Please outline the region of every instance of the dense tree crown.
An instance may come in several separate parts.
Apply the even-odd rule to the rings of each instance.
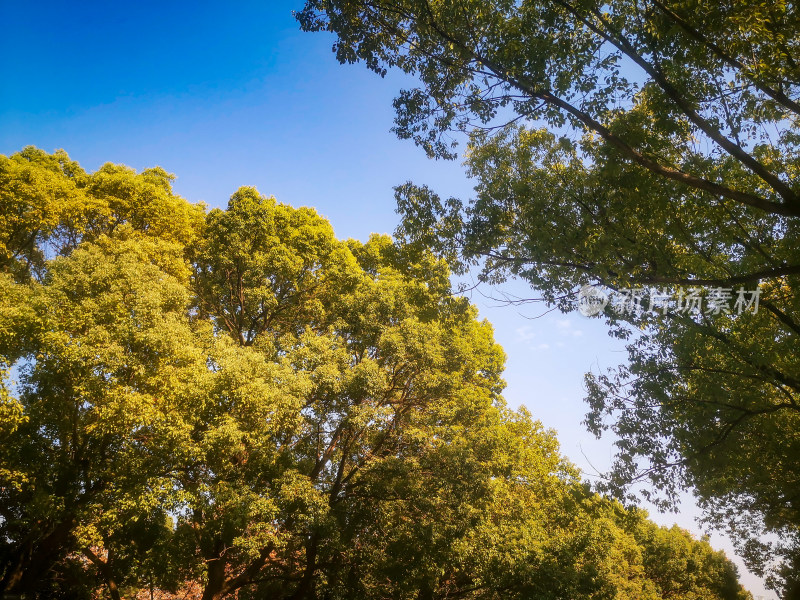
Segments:
[[[168,173],[156,168],[139,173],[110,164],[89,175],[62,152],[51,155],[31,148],[0,160],[3,253],[0,275],[0,360],[5,373],[0,390],[0,596],[32,598],[343,598],[747,599],[731,562],[681,529],[657,527],[640,511],[591,493],[559,451],[555,436],[523,410],[511,411],[501,397],[504,354],[472,306],[451,293],[448,266],[429,251],[375,235],[367,242],[337,240],[329,223],[311,209],[288,207],[245,187],[235,192],[226,209],[207,212],[173,194]]]
[[[408,183],[398,188],[402,237],[433,247],[458,269],[480,264],[484,280],[498,282],[511,275],[527,279],[547,303],[572,311],[579,288],[590,283],[613,295],[640,296],[632,305],[610,303],[603,314],[614,334],[631,338],[629,363],[616,371],[588,376],[589,428],[598,434],[611,427],[618,437],[619,455],[608,489],[623,495],[625,484],[648,479],[668,503],[680,489],[693,486],[713,523],[727,525],[753,569],[762,573],[775,567],[773,584],[800,598],[800,345],[800,257],[798,251],[800,140],[800,14],[796,3],[779,1],[617,0],[309,0],[297,16],[303,29],[334,31],[336,57],[343,62],[362,61],[379,75],[394,67],[418,77],[419,88],[402,92],[395,102],[398,136],[415,140],[430,156],[455,157],[452,130],[469,134],[465,168],[478,182],[473,200],[442,199],[426,187]],[[759,310],[733,311],[740,291],[760,298]],[[765,529],[781,542],[772,548],[758,540]]]

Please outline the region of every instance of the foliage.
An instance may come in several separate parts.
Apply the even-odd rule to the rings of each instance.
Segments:
[[[54,215],[64,215],[71,200],[93,198],[89,184],[72,185],[72,172],[117,194],[113,203],[129,212],[103,229],[69,229],[71,223],[89,223],[98,203],[89,202],[68,221],[25,220],[35,243],[8,260],[0,277],[0,357],[9,377],[2,379],[3,443],[0,460],[0,595],[49,598],[464,598],[747,599],[726,557],[682,530],[655,527],[643,513],[594,494],[579,482],[579,474],[559,453],[556,437],[523,410],[511,411],[501,399],[504,354],[472,306],[450,292],[448,265],[429,251],[374,235],[367,243],[337,240],[329,224],[310,209],[293,209],[246,187],[235,192],[225,210],[212,210],[197,224],[196,209],[163,187],[150,205],[138,201],[152,183],[142,174],[108,164],[89,176],[60,152],[52,156],[28,148],[5,162],[31,171],[28,180],[47,182],[41,190],[3,196],[18,207],[33,198]],[[44,249],[59,228],[77,241],[49,257]],[[158,224],[165,209],[193,219]],[[74,166],[57,176],[46,174],[54,160]],[[103,207],[111,206],[110,196],[97,193]]]
[[[760,310],[739,314],[707,310],[692,315],[676,310],[622,312],[611,307],[604,313],[613,334],[631,339],[629,364],[611,373],[588,376],[589,428],[597,434],[611,428],[618,437],[619,455],[609,490],[620,494],[629,483],[648,479],[669,503],[684,486],[696,489],[712,524],[727,525],[756,572],[767,570],[773,557],[783,556],[787,564],[773,585],[795,586],[800,542],[800,450],[797,435],[800,416],[800,327],[798,233],[800,210],[798,135],[800,69],[796,60],[800,12],[793,2],[750,2],[542,0],[393,0],[387,1],[309,0],[297,16],[304,30],[335,32],[335,53],[340,62],[362,61],[381,76],[393,66],[419,78],[420,88],[402,92],[395,102],[398,136],[413,139],[431,156],[455,158],[452,130],[470,133],[465,166],[478,183],[473,201],[443,200],[428,188],[407,184],[397,189],[403,237],[432,246],[461,270],[480,262],[483,280],[498,282],[511,275],[528,280],[551,306],[573,310],[578,289],[585,284],[602,285],[609,293],[641,288],[645,310],[657,291],[673,297],[702,286],[706,308],[713,293],[737,295],[738,290],[760,290]],[[763,531],[772,532],[781,542],[771,549],[757,541]]]
[[[46,259],[67,254],[83,241],[92,241],[105,234],[110,234],[119,226],[127,224],[145,236],[162,241],[189,245],[196,238],[203,223],[204,211],[202,205],[192,205],[172,193],[171,184],[174,177],[159,167],[148,169],[138,174],[128,167],[106,163],[96,173],[88,174],[62,150],[50,155],[34,147],[29,147],[10,157],[0,156],[0,268],[21,280],[44,273]]]

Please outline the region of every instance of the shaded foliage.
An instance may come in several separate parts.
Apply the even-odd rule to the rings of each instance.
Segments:
[[[644,310],[626,313],[610,307],[604,312],[612,334],[631,339],[629,363],[616,371],[588,376],[589,428],[598,435],[611,428],[618,438],[619,455],[607,489],[621,496],[630,482],[649,481],[661,493],[650,496],[667,504],[685,487],[695,488],[712,524],[728,527],[754,571],[773,575],[773,586],[795,586],[800,527],[799,367],[800,306],[797,293],[800,262],[797,251],[800,192],[798,185],[798,7],[791,2],[750,2],[539,0],[525,2],[464,0],[309,0],[297,16],[304,30],[335,32],[334,50],[340,62],[362,62],[381,75],[395,67],[417,77],[420,87],[402,92],[395,102],[397,135],[415,140],[430,156],[455,158],[454,131],[470,134],[465,166],[478,183],[473,200],[441,199],[427,187],[409,184],[397,188],[402,237],[432,247],[458,270],[481,264],[482,279],[496,283],[512,275],[530,282],[548,304],[572,311],[581,285],[594,284],[616,293],[640,288]],[[760,311],[714,311],[646,310],[657,292],[679,299],[696,287],[706,308],[715,293],[737,295],[739,289],[760,292]],[[772,546],[758,540],[764,531],[781,540]]]

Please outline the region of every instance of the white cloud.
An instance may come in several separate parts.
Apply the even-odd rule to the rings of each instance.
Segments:
[[[556,322],[556,327],[559,331],[559,334],[563,336],[578,337],[583,336],[583,331],[579,329],[573,329],[573,322],[569,319],[557,319]]]
[[[516,335],[518,340],[522,341],[527,343],[532,341],[536,337],[536,333],[534,332],[532,327],[526,325],[515,330]]]

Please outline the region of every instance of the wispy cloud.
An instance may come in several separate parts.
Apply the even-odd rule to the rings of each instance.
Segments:
[[[531,326],[526,325],[515,330],[516,335],[518,340],[526,343],[530,343],[536,336],[536,334]]]
[[[583,331],[581,329],[577,329],[573,327],[573,322],[569,319],[558,319],[556,322],[556,327],[559,331],[559,334],[563,336],[574,337],[579,337],[583,335]]]

